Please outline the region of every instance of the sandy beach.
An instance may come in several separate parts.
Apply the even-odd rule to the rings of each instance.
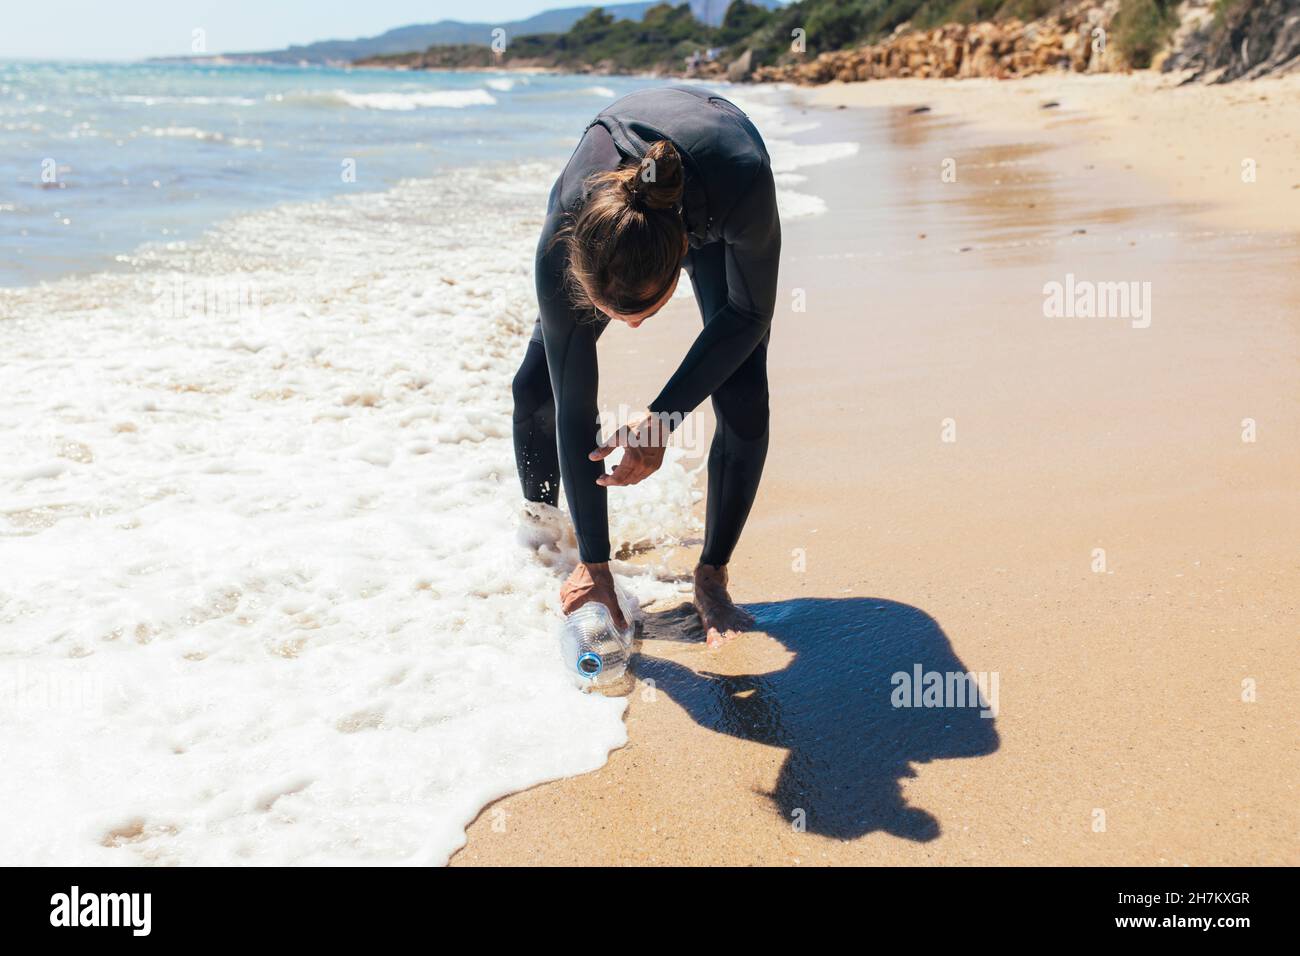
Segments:
[[[1297,79],[1181,89],[1159,76],[1060,76],[1012,82],[882,81],[793,92],[825,137],[857,139],[859,155],[804,170],[829,211],[787,224],[771,351],[772,445],[763,487],[732,567],[734,594],[757,614],[760,630],[718,651],[707,651],[688,611],[671,599],[649,606],[625,722],[629,741],[601,769],[499,799],[480,814],[451,864],[1066,864],[1232,865],[1297,863],[1297,672],[1300,439],[1300,164]],[[657,390],[699,323],[693,302],[680,299],[640,330],[614,329],[602,343],[602,402],[616,406]],[[891,706],[894,674],[971,672],[996,678],[996,711]],[[1048,284],[1133,282],[1147,293],[1140,315],[1048,317]],[[684,573],[694,557],[690,546],[672,556]]]
[[[818,88],[730,87],[768,140],[785,236],[769,356],[772,446],[758,499],[731,567],[733,592],[756,616],[756,631],[709,651],[687,600],[702,531],[708,405],[677,431],[678,447],[652,479],[610,495],[617,572],[644,617],[630,679],[615,694],[579,694],[556,649],[560,583],[578,556],[521,524],[510,388],[537,313],[533,257],[551,183],[593,112],[647,78],[57,63],[0,65],[13,96],[6,157],[20,192],[0,207],[10,227],[0,283],[0,437],[0,727],[0,813],[0,859],[31,865],[919,864],[1295,864],[1296,776],[1300,297],[1296,81],[1179,88],[1170,78],[1050,76],[1008,83],[904,81]],[[601,341],[601,409],[634,412],[660,391],[695,337],[701,318],[687,287],[642,328],[612,327]]]
[[[1132,172],[1161,194],[1191,204],[1198,220],[1217,227],[1292,232],[1300,227],[1300,76],[1267,78],[1249,83],[1210,85],[1183,82],[1185,76],[1142,72],[1085,76],[1070,74],[1036,76],[1021,80],[887,80],[856,84],[831,83],[812,92],[812,102],[825,106],[930,108],[934,114],[1009,133],[1046,133],[1056,141],[1071,138],[1073,148],[1096,158],[1119,173]]]

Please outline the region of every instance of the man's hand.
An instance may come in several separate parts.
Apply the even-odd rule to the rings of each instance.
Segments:
[[[607,563],[579,563],[561,588],[561,599],[563,612],[566,616],[585,604],[593,601],[604,605],[610,612],[616,627],[621,631],[626,630],[627,624],[618,602],[613,576]]]
[[[659,417],[647,411],[640,419],[618,429],[611,437],[590,453],[590,460],[599,461],[607,457],[617,448],[623,447],[624,455],[614,471],[597,479],[596,484],[604,486],[623,486],[636,484],[648,477],[661,467],[670,435],[669,430]]]

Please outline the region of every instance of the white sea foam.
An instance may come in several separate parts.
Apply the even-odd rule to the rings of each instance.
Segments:
[[[0,476],[0,750],[7,773],[0,775],[0,859],[18,863],[441,863],[461,843],[465,824],[491,799],[547,779],[596,769],[625,738],[620,700],[577,694],[562,673],[553,639],[558,583],[572,554],[531,553],[516,544],[517,488],[510,437],[510,380],[536,312],[530,269],[553,167],[531,166],[500,171],[458,170],[375,194],[277,208],[228,221],[207,238],[122,256],[131,270],[0,292],[0,348],[5,355]],[[700,493],[677,455],[651,481],[610,494],[613,544],[658,540],[664,550],[694,527],[689,513]],[[798,166],[816,154],[797,151],[776,178],[783,216],[816,213],[819,200],[792,192]],[[676,596],[659,569],[619,568],[640,600]],[[784,133],[779,115],[756,116],[778,160]],[[158,135],[193,136],[202,130],[178,126]]]
[[[165,95],[145,95],[128,94],[110,96],[111,101],[145,106],[164,105],[227,105],[246,106],[257,105],[260,101],[249,97],[231,96],[187,96]]]
[[[777,188],[777,204],[780,217],[783,221],[798,218],[823,214],[828,208],[824,199],[815,195],[798,191],[792,187],[807,178],[796,174],[778,174],[774,178]]]
[[[223,138],[221,133],[206,131],[196,127],[186,126],[153,127],[147,125],[140,128],[140,132],[156,137],[183,138],[218,140]]]
[[[148,125],[140,127],[139,135],[161,138],[195,139],[210,142],[224,143],[235,146],[261,147],[263,142],[259,139],[235,136],[227,137],[222,132],[210,131],[190,126],[153,127]],[[96,130],[82,130],[80,135],[102,135]]]
[[[818,165],[851,157],[859,152],[859,144],[852,142],[838,142],[801,144],[784,139],[766,141],[772,158],[773,171],[777,173],[786,173],[811,165]]]
[[[346,105],[366,109],[405,111],[418,109],[437,108],[461,109],[469,107],[494,105],[498,102],[486,89],[466,89],[462,90],[442,90],[411,92],[356,92],[344,90],[333,91],[333,96]]]
[[[496,173],[464,169],[378,193],[273,209],[232,220],[198,243],[178,243],[129,256],[131,270],[0,292],[0,349],[6,354],[0,480],[0,746],[6,772],[0,776],[0,858],[13,863],[442,863],[463,840],[463,828],[491,799],[547,779],[594,770],[625,740],[622,700],[580,694],[567,682],[553,640],[558,584],[570,555],[536,554],[516,544],[517,486],[510,437],[510,379],[535,316],[531,260],[553,168],[528,167]],[[675,458],[650,482],[611,494],[614,544],[691,531],[692,478]],[[673,597],[675,585],[628,567],[624,579],[641,599]],[[184,286],[253,289],[255,296],[174,296]]]

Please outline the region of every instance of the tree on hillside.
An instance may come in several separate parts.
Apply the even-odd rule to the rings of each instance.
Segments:
[[[716,37],[717,45],[728,46],[746,40],[772,18],[770,11],[746,0],[734,0],[727,9]]]

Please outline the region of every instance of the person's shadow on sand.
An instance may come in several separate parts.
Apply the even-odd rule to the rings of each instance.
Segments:
[[[634,673],[681,704],[697,723],[721,733],[789,750],[772,796],[783,817],[810,832],[849,840],[879,829],[915,841],[935,840],[941,829],[934,815],[904,802],[899,781],[914,774],[910,764],[932,760],[982,756],[996,751],[999,741],[992,717],[981,717],[982,706],[896,707],[890,699],[902,695],[895,673],[937,672],[946,675],[966,672],[936,621],[915,607],[875,598],[813,598],[744,606],[757,618],[758,628],[781,642],[795,657],[783,670],[759,675],[729,676],[694,671],[677,663],[643,654],[633,660]],[[647,636],[660,636],[689,627],[694,609],[686,606],[649,615]]]

